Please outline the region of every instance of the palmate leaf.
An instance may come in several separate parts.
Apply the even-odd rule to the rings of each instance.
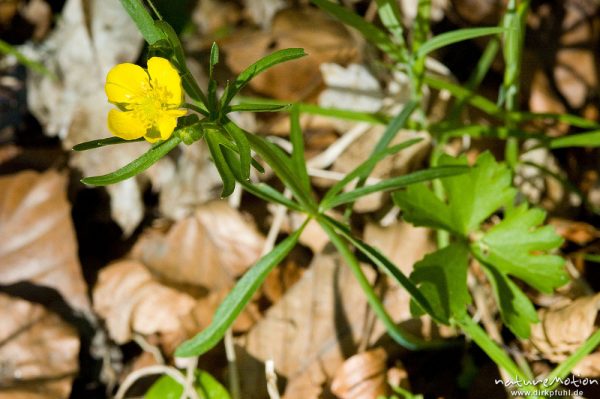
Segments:
[[[562,257],[548,254],[545,252],[558,248],[563,242],[562,238],[557,234],[552,226],[537,227],[545,220],[545,212],[540,209],[528,209],[527,205],[523,204],[507,213],[503,221],[490,229],[478,240],[471,245],[473,251],[479,259],[504,273],[518,278],[540,291],[548,293],[555,288],[565,284],[568,280],[568,276],[564,268],[564,261]]]
[[[210,374],[202,370],[196,369],[195,372],[194,388],[199,399],[231,399],[231,397],[225,388]],[[157,380],[149,389],[144,396],[144,399],[180,399],[184,390],[183,386],[169,375],[164,375]]]
[[[436,318],[449,324],[451,318],[462,318],[466,313],[466,307],[471,301],[467,285],[467,277],[469,250],[465,243],[457,242],[428,255],[422,260],[416,263],[410,278],[419,288],[436,314]],[[415,314],[422,314],[422,309],[411,300],[411,311]]]
[[[511,187],[511,175],[509,169],[505,166],[497,163],[490,153],[486,152],[481,155],[469,172],[458,176],[441,179],[448,197],[448,204],[444,203],[424,186],[417,186],[395,194],[394,199],[404,212],[404,219],[418,226],[424,226],[449,230],[463,237],[467,237],[469,233],[479,228],[480,224],[502,206],[511,202],[516,194],[516,190]],[[440,158],[440,165],[449,166],[467,165],[466,157],[455,158],[445,155]]]

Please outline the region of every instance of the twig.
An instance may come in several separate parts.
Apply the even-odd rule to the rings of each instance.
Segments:
[[[164,374],[168,375],[181,385],[185,387],[186,383],[186,378],[180,371],[173,367],[162,365],[153,365],[136,370],[127,376],[119,388],[114,398],[117,399],[124,399],[126,393],[133,384],[140,379],[147,376],[157,374]],[[191,399],[200,399],[194,389],[190,394]]]
[[[233,336],[231,327],[226,330],[224,340],[225,350],[228,363],[229,373],[229,386],[232,399],[241,399],[241,391],[240,386],[239,373],[237,365],[237,359],[233,340]]]
[[[328,167],[356,140],[371,128],[371,124],[365,123],[359,123],[333,143],[324,151],[307,162],[307,166],[314,168],[320,168],[320,169]]]
[[[193,357],[185,359],[186,364],[185,366],[186,370],[185,383],[183,392],[180,398],[181,399],[193,398],[197,394],[194,386],[195,376],[195,370],[197,365],[198,357]]]
[[[157,346],[152,344],[148,342],[144,336],[136,332],[133,336],[133,340],[139,345],[142,350],[151,354],[159,364],[164,365],[165,361],[163,356],[160,350]]]
[[[274,362],[272,359],[268,359],[265,363],[265,371],[267,386],[267,391],[270,399],[280,399],[280,396],[277,385],[277,376],[275,372]]]

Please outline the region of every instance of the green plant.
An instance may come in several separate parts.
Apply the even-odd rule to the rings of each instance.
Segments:
[[[549,118],[586,128],[599,129],[595,123],[570,115],[533,114],[516,110],[523,25],[528,3],[511,1],[502,26],[459,30],[429,38],[429,1],[420,0],[410,47],[406,40],[397,4],[395,0],[377,0],[380,20],[387,31],[365,21],[345,8],[327,0],[312,0],[316,5],[357,30],[391,59],[390,68],[403,70],[412,80],[412,98],[398,115],[392,117],[321,108],[313,105],[254,100],[232,105],[232,101],[253,77],[272,66],[304,56],[303,49],[281,50],[257,61],[226,86],[223,94],[219,99],[213,71],[220,58],[216,43],[211,49],[208,86],[206,95],[189,73],[181,45],[172,28],[157,15],[158,20],[153,19],[140,0],[120,0],[149,44],[149,54],[166,58],[178,69],[186,92],[193,101],[183,106],[195,113],[180,119],[172,137],[155,144],[141,157],[113,173],[82,179],[84,183],[92,185],[112,184],[139,174],[181,143],[191,145],[200,140],[206,142],[223,183],[222,197],[230,195],[237,184],[255,196],[307,215],[304,224],[261,259],[241,278],[217,310],[210,326],[177,349],[176,356],[199,356],[217,344],[271,270],[280,263],[296,244],[307,222],[312,219],[321,226],[353,272],[374,311],[397,342],[409,349],[433,348],[449,344],[443,341],[427,341],[406,332],[395,324],[360,268],[355,251],[360,252],[376,266],[395,280],[411,295],[414,314],[429,314],[436,322],[458,326],[498,364],[512,376],[524,378],[525,373],[469,316],[470,297],[467,285],[469,258],[478,260],[492,286],[503,322],[516,335],[523,338],[528,336],[531,323],[537,320],[535,309],[525,294],[511,279],[516,278],[541,291],[548,292],[568,281],[561,257],[551,253],[560,246],[561,240],[550,227],[542,225],[546,213],[525,203],[516,204],[516,190],[512,185],[512,171],[519,161],[519,139],[537,139],[541,147],[600,146],[600,134],[596,130],[552,140],[541,133],[523,131],[520,124],[534,119]],[[306,165],[300,119],[302,111],[386,125],[386,130],[369,158],[327,191],[320,201],[312,189]],[[342,205],[350,216],[353,202],[369,193],[391,191],[408,222],[437,229],[439,249],[416,264],[412,275],[408,278],[384,255],[352,234],[348,216],[343,222],[332,219],[326,212]],[[414,139],[389,147],[399,130],[407,126],[427,130],[435,139],[430,168],[365,186],[367,178],[380,160],[417,143]],[[494,36],[465,88],[431,75],[426,70],[426,57],[433,51],[460,41],[490,35]],[[291,155],[272,143],[237,126],[227,115],[234,111],[261,112],[285,111],[290,113]],[[488,153],[482,154],[474,165],[469,166],[465,157],[453,158],[443,153],[443,144],[455,136],[493,136],[505,142],[507,165],[499,163]],[[474,93],[502,44],[498,34],[503,36],[504,57],[518,66],[507,69],[499,102],[504,108]],[[457,100],[445,121],[429,124],[422,105],[424,85],[449,91]],[[252,150],[270,168],[292,194],[290,199],[269,185],[252,183],[249,178],[251,166],[263,173],[262,165],[252,157]],[[505,123],[500,127],[477,125],[463,126],[460,111],[468,104]],[[565,376],[577,361],[594,348],[600,336],[597,332],[569,359],[555,369],[554,376]],[[79,144],[73,149],[80,151],[127,142],[116,137]],[[501,212],[504,218],[490,226],[489,218]],[[353,181],[358,181],[357,187],[347,193],[342,190]]]

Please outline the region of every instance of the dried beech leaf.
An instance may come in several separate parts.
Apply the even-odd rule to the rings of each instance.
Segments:
[[[387,354],[381,347],[367,352],[360,353],[349,358],[344,363],[336,373],[331,386],[331,391],[337,396],[342,399],[375,399],[388,393],[388,388],[386,382],[386,374],[387,370],[386,363]]]
[[[541,356],[553,362],[561,362],[582,345],[585,341],[596,329],[595,323],[600,305],[600,293],[593,296],[582,297],[562,306],[558,305],[553,308],[543,309],[537,312],[541,323],[533,325],[528,347],[531,355]],[[583,368],[584,363],[589,370],[600,370],[599,364],[590,365],[591,359],[600,360],[596,352],[590,360],[585,357],[579,367]]]
[[[230,207],[226,201],[215,201],[197,207],[195,214],[178,222],[165,234],[151,230],[136,245],[132,255],[141,261],[156,274],[173,282],[196,285],[212,290],[218,290],[225,287],[230,287],[236,277],[242,274],[259,258],[264,242],[264,238],[257,229],[236,210]]]
[[[46,310],[40,305],[35,304],[0,293],[0,360],[0,399],[52,399],[69,397],[73,379],[78,373],[79,338],[77,332],[57,315]]]
[[[177,331],[181,326],[181,319],[187,316],[195,305],[196,301],[191,296],[161,284],[154,278],[144,265],[136,261],[128,260],[123,260],[108,266],[100,272],[93,294],[94,308],[99,315],[105,319],[110,335],[116,342],[121,344],[130,340],[134,332],[147,335],[155,333],[166,333]]]
[[[251,358],[254,362],[273,359],[276,371],[288,380],[284,398],[289,399],[317,399],[324,384],[331,380],[347,356],[355,353],[360,339],[366,339],[371,343],[380,337],[384,329],[377,321],[373,334],[365,338],[363,330],[366,316],[370,314],[364,294],[349,268],[341,260],[338,254],[327,248],[317,255],[300,280],[286,292],[284,296],[268,310],[264,318],[258,322],[240,342],[246,353],[240,360],[240,367],[246,370],[252,367]],[[410,319],[409,299],[404,291],[389,289],[384,297],[385,305],[396,320]],[[244,375],[242,388],[247,399],[262,398],[261,384],[256,383],[260,376]],[[375,275],[370,268],[363,269],[371,282]]]
[[[143,43],[142,36],[118,0],[91,0],[84,2],[77,0],[68,0],[62,10],[60,22],[42,46],[38,46],[39,56],[50,70],[60,77],[58,81],[39,74],[28,74],[28,106],[44,128],[45,135],[60,137],[64,149],[69,149],[78,143],[110,136],[107,124],[107,114],[113,106],[108,103],[104,90],[105,76],[115,64],[135,61]],[[71,165],[82,170],[85,176],[99,175],[111,172],[140,156],[149,146],[145,143],[130,143],[123,145],[72,154],[70,158]],[[141,192],[142,188],[135,178],[107,187],[111,200],[111,213],[126,235],[131,233],[142,219],[144,210]]]
[[[435,246],[432,240],[431,230],[426,228],[418,227],[408,223],[398,221],[391,225],[383,227],[377,224],[370,223],[365,227],[364,238],[365,242],[377,248],[401,270],[405,275],[409,275],[413,270],[414,264],[422,259],[425,255],[434,251]]]
[[[273,19],[270,32],[256,31],[239,31],[223,44],[223,48],[227,53],[226,63],[234,73],[239,73],[257,59],[275,51],[286,48],[303,48],[310,56],[274,67],[254,78],[248,85],[261,94],[287,100],[301,99],[319,87],[321,80],[319,65],[324,62],[333,62],[343,64],[357,58],[357,45],[343,24],[332,19],[319,10],[308,8],[291,8],[280,11]]]
[[[24,281],[56,289],[68,303],[77,309],[87,311],[90,307],[78,257],[76,238],[71,220],[70,207],[66,197],[67,177],[53,170],[41,174],[33,171],[25,171],[14,175],[0,177],[0,281],[4,284],[11,284]]]

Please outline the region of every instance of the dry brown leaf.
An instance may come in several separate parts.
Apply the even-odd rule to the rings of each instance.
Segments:
[[[226,62],[233,72],[237,74],[261,57],[280,49],[289,48],[303,48],[310,55],[301,59],[284,63],[268,70],[252,80],[249,85],[259,93],[281,99],[291,100],[304,98],[321,84],[319,65],[324,62],[346,63],[357,58],[357,46],[351,35],[341,23],[335,21],[322,12],[313,8],[287,9],[280,12],[273,18],[270,32],[256,31],[238,32],[221,45],[227,54]]]
[[[532,357],[541,356],[553,362],[562,362],[585,342],[596,329],[595,323],[600,307],[600,293],[593,296],[583,297],[562,305],[557,305],[552,308],[538,310],[540,323],[533,325],[530,339],[526,346]],[[600,374],[588,374],[600,371],[600,365],[596,361],[600,360],[598,354],[594,353],[583,359],[576,369],[579,375],[590,377],[598,377]]]
[[[76,331],[55,314],[47,311],[41,305],[35,304],[0,293],[0,360],[0,399],[52,399],[69,397],[73,379],[78,372],[79,337]]]
[[[367,337],[363,336],[365,323],[369,311],[365,296],[349,268],[340,260],[339,255],[326,248],[324,252],[315,257],[311,265],[298,282],[285,293],[281,300],[271,307],[264,316],[240,342],[247,353],[241,360],[241,368],[252,367],[249,359],[255,362],[273,359],[276,371],[288,380],[285,393],[285,399],[310,399],[317,398],[326,382],[330,380],[346,358],[355,353],[360,340],[368,340],[371,344],[380,336],[375,333]],[[410,318],[407,295],[399,290],[392,289],[385,294],[384,302],[396,321]],[[242,387],[248,399],[260,398],[262,387],[249,375],[244,378]],[[375,275],[370,268],[363,269],[371,282]],[[373,329],[381,333],[382,327]]]
[[[28,107],[41,123],[47,135],[60,137],[63,148],[67,150],[78,143],[110,136],[107,125],[107,114],[113,106],[108,103],[104,90],[105,77],[109,70],[118,63],[135,61],[143,43],[141,35],[118,0],[92,0],[84,2],[77,0],[68,0],[62,10],[60,22],[40,49],[39,59],[44,61],[47,67],[62,79],[57,81],[40,74],[28,74]],[[105,174],[132,161],[148,149],[146,143],[131,143],[127,145],[115,146],[71,154],[71,165],[82,170],[85,176]],[[113,218],[128,236],[143,218],[143,204],[140,185],[136,179],[129,179],[120,183],[108,186],[107,189],[111,197],[111,210]]]
[[[71,209],[66,197],[67,176],[54,171],[39,173],[28,170],[14,175],[0,177],[0,283],[11,284],[23,281],[56,289],[70,305],[80,310],[88,311],[90,307],[78,257],[77,244],[70,213]]]
[[[141,261],[156,274],[170,281],[201,286],[210,290],[218,290],[229,287],[237,277],[244,273],[260,256],[264,242],[264,238],[251,222],[243,217],[241,213],[233,208],[225,201],[214,201],[197,207],[195,214],[176,223],[166,234],[150,230],[136,245],[133,251],[133,256]]]
[[[391,225],[384,227],[374,223],[368,223],[364,232],[364,241],[377,248],[389,259],[397,266],[399,270],[408,275],[412,272],[414,264],[424,258],[425,255],[435,250],[435,246],[432,240],[431,230],[420,227],[416,227],[409,223],[398,221]]]
[[[143,264],[132,260],[123,260],[105,267],[99,274],[97,283],[94,288],[93,297],[94,308],[99,315],[104,318],[110,335],[116,342],[121,344],[129,341],[134,332],[146,335],[157,333],[168,333],[176,331],[181,327],[181,319],[187,316],[195,306],[196,302],[194,298],[187,294],[164,285],[156,280]]]
[[[342,399],[376,399],[381,395],[386,395],[388,392],[388,387],[386,381],[386,375],[387,369],[386,365],[387,353],[381,348],[377,348],[366,352],[360,353],[349,358],[344,363],[336,373],[331,386],[331,391],[337,396]]]
[[[567,240],[580,245],[584,245],[592,241],[600,236],[600,232],[593,226],[587,223],[560,218],[550,218],[549,223],[556,229],[557,233]]]

